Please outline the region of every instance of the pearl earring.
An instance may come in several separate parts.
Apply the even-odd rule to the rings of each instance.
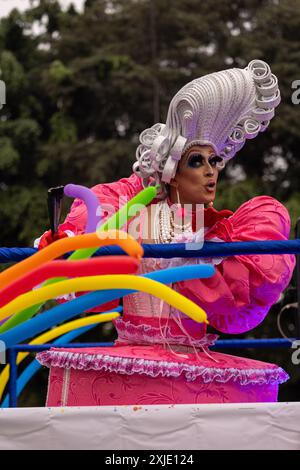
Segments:
[[[181,202],[178,189],[176,186],[176,190],[177,202],[178,208],[176,212],[176,217],[184,217],[185,215],[185,211],[183,207],[181,206]]]
[[[182,205],[181,204],[179,193],[177,186],[176,189],[177,203],[178,205]]]

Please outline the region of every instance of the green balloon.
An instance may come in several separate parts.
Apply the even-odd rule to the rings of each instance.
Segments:
[[[116,229],[120,229],[123,225],[141,209],[140,205],[147,206],[157,195],[157,190],[158,186],[150,186],[139,193],[134,197],[126,204],[116,213],[111,216],[103,225],[101,225],[98,231],[104,231]],[[81,249],[76,251],[71,255],[69,259],[73,260],[84,259],[91,257],[99,248],[88,248],[86,249]]]
[[[143,190],[135,196],[118,211],[109,218],[97,231],[105,231],[114,229],[119,230],[129,219],[137,214],[137,212],[141,210],[141,205],[146,206],[157,196],[159,186],[151,186]],[[13,315],[4,323],[0,327],[0,334],[31,318],[41,308],[43,304],[38,304]],[[94,248],[81,249],[74,252],[69,258],[71,260],[87,259],[93,255],[98,249],[98,247]],[[55,278],[47,281],[42,285],[45,286],[61,281],[67,278]]]

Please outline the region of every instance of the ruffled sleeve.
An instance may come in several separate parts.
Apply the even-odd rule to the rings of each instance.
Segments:
[[[262,322],[271,307],[278,299],[281,293],[288,285],[291,279],[296,262],[294,255],[269,255],[246,255],[226,257],[221,263],[215,266],[216,272],[212,278],[180,282],[176,285],[177,290],[206,310],[210,324],[218,330],[225,333],[242,333],[252,329]],[[287,209],[277,200],[268,196],[259,196],[253,198],[240,206],[234,214],[215,223],[204,236],[207,242],[215,237],[227,242],[269,240],[289,240],[291,221]]]

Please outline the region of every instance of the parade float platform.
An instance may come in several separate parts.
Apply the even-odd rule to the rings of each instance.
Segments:
[[[62,449],[143,450],[161,449],[170,450],[182,449],[187,450],[216,450],[220,449],[247,450],[257,449],[270,450],[300,450],[300,402],[278,403],[175,405],[123,406],[44,408],[30,408],[0,409],[0,450],[47,449]]]

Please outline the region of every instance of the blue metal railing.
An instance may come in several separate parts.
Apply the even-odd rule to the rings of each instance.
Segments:
[[[202,244],[196,243],[152,244],[142,244],[145,258],[171,258],[175,257],[190,258],[217,257],[225,257],[237,255],[256,254],[300,254],[300,235],[297,239],[285,240],[267,240],[240,242],[216,242],[206,241]],[[12,248],[2,247],[0,250],[0,263],[17,262],[22,260],[34,254],[37,250],[34,248]],[[104,256],[125,254],[124,250],[118,246],[105,246],[96,251],[95,256]],[[67,258],[70,254],[65,255]]]
[[[292,342],[296,340],[293,338],[286,339],[278,338],[273,338],[271,339],[238,339],[218,340],[215,345],[210,347],[211,350],[230,349],[264,349],[287,348],[291,347]],[[10,348],[7,357],[10,368],[10,375],[8,387],[9,399],[9,407],[17,407],[18,400],[17,395],[17,383],[18,377],[17,356],[19,352],[37,353],[49,349],[55,345],[51,344],[32,345],[28,344],[21,344]],[[60,344],[59,348],[73,348],[106,347],[113,346],[114,343],[108,342],[103,342],[101,343],[74,343]]]
[[[23,352],[35,353],[43,351],[49,349],[56,345],[47,343],[47,344],[36,345],[24,344],[16,345],[8,350],[7,358],[8,364],[10,367],[10,372],[8,385],[9,401],[9,407],[17,407],[17,382],[18,378],[17,357],[18,353]],[[108,343],[103,342],[101,343],[74,343],[60,344],[59,347],[62,348],[82,348],[107,346],[111,346],[115,343]]]

